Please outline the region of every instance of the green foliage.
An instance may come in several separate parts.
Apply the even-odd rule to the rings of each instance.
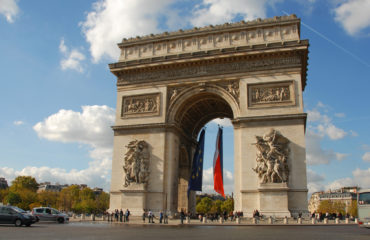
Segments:
[[[5,198],[6,203],[10,204],[11,205],[16,205],[20,203],[21,203],[22,200],[20,194],[15,192],[9,191],[8,195]]]
[[[357,200],[352,200],[351,204],[348,209],[348,214],[354,217],[357,217],[358,216],[357,205]]]
[[[200,202],[196,205],[196,210],[199,214],[200,213],[204,214],[209,213],[213,203],[212,199],[208,198],[210,197],[205,197],[203,198],[202,198]]]
[[[39,185],[36,180],[36,179],[30,176],[18,176],[12,181],[12,185],[10,186],[10,190],[15,192],[17,191],[21,191],[24,189],[26,189],[35,192],[37,191]]]
[[[318,212],[326,213],[340,213],[343,215],[345,215],[345,203],[338,201],[322,200],[324,201],[321,201],[318,208]]]
[[[226,200],[222,203],[221,208],[222,211],[231,212],[235,211],[234,210],[234,200],[231,198],[230,198]]]
[[[226,210],[228,212],[232,212],[234,209],[234,203],[233,199],[228,199],[223,201],[221,200],[212,200],[212,199],[208,197],[204,197],[204,198],[198,200],[197,198],[196,212],[202,214],[210,214],[219,213],[219,214]]]
[[[0,201],[19,207],[25,210],[32,210],[32,208],[42,206],[49,206],[60,210],[69,211],[73,211],[77,213],[100,213],[106,211],[109,207],[109,194],[104,192],[96,195],[92,189],[88,188],[80,189],[79,185],[72,185],[61,190],[61,192],[42,191],[37,194],[38,184],[33,177],[25,176],[18,176],[12,183],[11,188],[4,190],[0,190]]]

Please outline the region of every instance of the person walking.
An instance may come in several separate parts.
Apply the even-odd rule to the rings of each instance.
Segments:
[[[185,214],[183,209],[181,209],[180,216],[181,223],[182,225],[185,217]]]
[[[163,211],[160,211],[160,215],[159,219],[160,223],[161,224],[163,220]]]
[[[142,216],[143,223],[145,223],[146,215],[146,211],[144,208]]]
[[[123,220],[123,210],[121,209],[119,213],[119,219],[121,223]]]

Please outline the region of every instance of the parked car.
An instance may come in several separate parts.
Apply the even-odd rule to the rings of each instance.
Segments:
[[[36,217],[39,221],[57,221],[58,223],[62,223],[70,221],[69,220],[69,216],[66,214],[62,213],[57,210],[53,208],[47,207],[37,207],[32,209],[32,215]]]
[[[28,226],[32,226],[30,225],[34,223],[38,220],[32,214],[28,213],[22,209],[19,208],[14,206],[0,206],[0,224],[14,224],[18,227],[23,225]]]

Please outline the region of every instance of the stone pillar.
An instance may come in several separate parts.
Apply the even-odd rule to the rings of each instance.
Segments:
[[[273,218],[270,216],[268,220],[269,225],[270,224],[273,224]]]
[[[346,224],[349,224],[349,218],[346,218],[345,221]]]
[[[236,218],[236,223],[239,224],[241,223],[241,218],[239,217]]]
[[[357,225],[358,221],[358,218],[355,218],[355,222]]]
[[[324,218],[324,224],[328,224],[328,218]]]
[[[219,221],[222,225],[224,222],[224,218],[222,217],[220,217]]]
[[[186,223],[189,224],[190,224],[190,217],[188,215],[186,218]]]
[[[284,219],[284,224],[288,224],[288,218],[286,216]]]
[[[258,224],[258,219],[256,218],[252,218],[252,223],[254,224]]]
[[[312,218],[311,220],[312,224],[316,224],[316,218]]]
[[[335,221],[336,224],[339,224],[340,222],[339,218],[336,218]]]
[[[298,219],[297,223],[300,224],[302,224],[302,218],[298,218]]]
[[[203,223],[207,223],[207,217],[205,216],[203,216]]]
[[[81,214],[81,218],[79,219],[84,220],[85,220],[85,214]]]

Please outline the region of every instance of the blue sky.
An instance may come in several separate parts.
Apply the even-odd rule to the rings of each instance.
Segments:
[[[207,25],[277,16],[294,13],[302,20],[301,38],[310,40],[310,47],[307,86],[304,93],[305,112],[309,114],[306,136],[307,146],[308,187],[310,192],[348,185],[357,185],[370,188],[370,109],[369,105],[370,71],[370,0],[330,0],[326,1],[308,0],[202,0],[196,1],[146,0],[57,1],[41,0],[30,1],[20,0],[0,0],[0,79],[1,83],[0,106],[0,175],[10,181],[18,175],[33,175],[39,182],[46,181],[65,183],[86,183],[92,187],[99,186],[109,191],[113,135],[110,126],[114,125],[114,115],[116,100],[115,76],[109,72],[108,63],[117,62],[119,52],[116,45],[122,38]],[[232,192],[233,164],[233,130],[227,121],[221,121],[224,126],[224,148],[226,192]],[[214,122],[207,125],[204,189],[210,191],[212,183],[210,178],[217,126]]]

